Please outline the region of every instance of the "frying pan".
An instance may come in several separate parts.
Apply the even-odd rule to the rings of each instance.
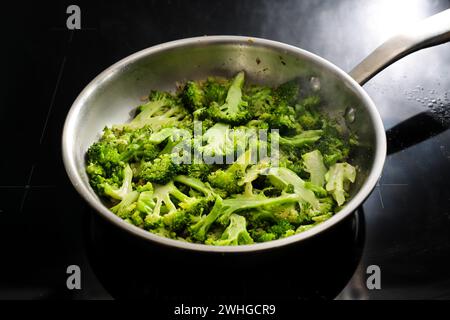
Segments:
[[[148,48],[131,55],[111,66],[95,78],[79,95],[69,111],[64,128],[62,140],[63,159],[68,176],[79,194],[104,218],[130,234],[143,239],[146,243],[168,248],[211,253],[234,253],[257,252],[299,243],[334,226],[351,214],[361,205],[371,192],[381,174],[386,155],[386,136],[380,116],[372,100],[361,86],[389,65],[406,55],[418,50],[450,41],[450,10],[446,10],[423,21],[392,38],[379,47],[348,74],[328,61],[312,53],[284,43],[250,37],[232,36],[208,36],[178,40]],[[330,219],[307,231],[290,237],[268,242],[249,245],[226,247],[189,243],[161,237],[127,223],[110,211],[90,186],[85,169],[85,155],[89,146],[99,138],[104,127],[128,121],[134,107],[140,104],[140,97],[145,96],[151,89],[174,90],[178,82],[186,80],[200,80],[212,75],[230,77],[244,69],[247,76],[247,82],[275,86],[295,78],[313,80],[304,84],[320,91],[325,101],[322,111],[331,117],[342,120],[343,124],[358,134],[360,145],[354,150],[351,161],[358,167],[357,179],[350,191],[350,198],[343,208]]]

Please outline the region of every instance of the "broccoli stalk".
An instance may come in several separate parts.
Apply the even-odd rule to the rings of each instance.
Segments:
[[[286,137],[278,136],[280,146],[294,147],[297,148],[297,147],[301,147],[305,145],[311,144],[317,141],[321,138],[323,131],[321,130],[307,130],[309,131],[304,131],[297,135],[292,137]]]
[[[304,181],[296,174],[292,171],[288,169],[283,167],[277,168],[270,168],[267,173],[267,175],[270,181],[274,186],[284,190],[290,187],[293,187],[293,192],[299,196],[302,201],[308,203],[312,208],[317,209],[319,208],[319,201],[312,190],[306,188],[306,182]]]
[[[123,177],[124,175],[122,186],[118,189],[106,183],[103,186],[104,194],[114,199],[121,200],[126,195],[132,191],[132,182],[133,174],[132,170],[129,165],[126,165],[124,169],[123,170]]]
[[[121,201],[116,205],[110,208],[111,211],[120,217],[124,219],[129,218],[133,213],[136,207],[136,201],[138,200],[139,194],[137,191],[132,191],[125,195]]]
[[[326,189],[327,191],[331,192],[334,198],[340,207],[345,201],[345,198],[347,186],[348,181],[352,183],[355,181],[356,175],[356,168],[347,163],[337,163],[332,166],[325,176],[326,182],[327,180]]]
[[[224,105],[220,105],[216,102],[212,102],[208,110],[210,117],[219,122],[223,122],[233,124],[239,124],[247,122],[249,119],[250,114],[246,108],[248,103],[242,100],[242,89],[244,84],[245,74],[241,70],[235,77],[232,82],[227,94]]]
[[[324,186],[325,180],[325,175],[327,170],[323,162],[322,154],[317,150],[313,151],[302,155],[303,162],[304,160],[305,169],[310,175],[310,182],[320,187]]]
[[[138,108],[139,113],[136,116],[132,121],[126,124],[115,126],[115,128],[133,130],[148,126],[152,128],[155,132],[160,130],[162,128],[176,125],[185,115],[184,108],[180,107],[173,97],[168,94],[158,93],[153,95],[153,96],[149,102],[143,105]]]

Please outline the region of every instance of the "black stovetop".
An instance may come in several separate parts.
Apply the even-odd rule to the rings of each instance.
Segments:
[[[66,176],[61,157],[61,135],[64,119],[76,96],[88,82],[109,65],[136,51],[162,42],[194,36],[221,34],[245,35],[277,40],[309,50],[348,70],[403,24],[413,22],[450,7],[449,0],[390,1],[386,0],[270,1],[196,1],[169,0],[165,1],[76,1],[82,10],[81,30],[71,31],[66,30],[66,9],[73,1],[62,1],[46,4],[27,1],[2,7],[3,70],[0,115],[2,146],[0,165],[0,298],[39,299],[51,298],[86,299],[125,297],[127,281],[111,277],[111,257],[119,252],[103,241],[95,224],[101,223],[74,190]],[[333,235],[336,240],[334,253],[319,263],[327,264],[329,286],[288,292],[300,298],[384,299],[450,298],[450,95],[450,43],[416,53],[399,61],[364,86],[378,107],[387,130],[389,154],[379,183],[360,211],[344,223]],[[82,269],[82,289],[71,291],[66,288],[66,267],[77,264]],[[381,271],[381,290],[369,290],[366,285],[367,266],[378,265]],[[285,262],[289,268],[306,260]],[[313,273],[303,277],[322,277]]]

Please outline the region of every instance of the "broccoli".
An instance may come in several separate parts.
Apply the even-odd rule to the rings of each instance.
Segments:
[[[168,182],[176,175],[177,175],[180,169],[180,165],[177,165],[173,160],[173,156],[170,154],[162,154],[152,161],[144,162],[140,165],[139,170],[138,176],[145,181],[152,182],[160,184],[164,184]]]
[[[146,214],[144,221],[147,228],[154,228],[163,225],[173,231],[181,231],[187,224],[192,216],[200,216],[208,206],[211,199],[204,197],[192,197],[185,194],[171,181],[165,185],[156,185],[153,192],[151,191],[142,192],[138,200],[137,207],[140,211]],[[206,188],[200,181],[191,180],[188,184],[196,184],[198,188]],[[185,179],[180,178],[176,180],[181,183]],[[176,200],[175,203],[172,198]]]
[[[291,137],[283,137],[276,134],[272,134],[272,136],[278,137],[280,146],[292,147],[296,148],[301,147],[305,145],[311,144],[317,141],[321,138],[323,131],[321,130],[310,130],[308,131],[304,131],[301,133],[295,136]]]
[[[297,102],[299,94],[300,89],[299,85],[298,80],[295,79],[290,81],[286,82],[278,87],[275,91],[274,94],[277,100],[278,101],[286,103],[288,105],[293,105]]]
[[[315,150],[308,153],[303,154],[302,157],[305,166],[305,170],[310,174],[310,179],[311,183],[321,187],[325,184],[325,176],[327,169],[324,164],[322,155],[319,150]]]
[[[116,214],[123,219],[131,217],[136,207],[136,201],[138,200],[139,194],[137,191],[133,191],[123,196],[122,200],[116,205],[110,208],[111,211]]]
[[[303,129],[310,130],[321,129],[323,122],[323,118],[317,110],[321,102],[320,97],[316,96],[312,96],[305,98],[302,102],[295,105],[295,110],[297,115],[297,119],[299,123]]]
[[[126,124],[114,126],[115,128],[133,130],[148,126],[152,128],[155,132],[160,130],[161,128],[176,125],[180,120],[186,116],[186,112],[182,106],[180,106],[179,102],[169,94],[165,94],[157,92],[152,92],[150,96],[150,101],[138,108],[138,113],[132,121]]]
[[[229,87],[225,101],[225,103],[221,105],[214,101],[210,105],[208,110],[209,116],[218,122],[223,122],[233,124],[239,124],[247,122],[250,118],[250,115],[246,107],[247,107],[248,103],[242,99],[242,88],[244,84],[244,80],[245,76],[244,72],[239,72],[234,79],[230,87]]]
[[[242,245],[275,240],[308,230],[330,218],[348,199],[349,184],[356,180],[356,168],[347,162],[352,148],[358,144],[356,135],[340,128],[338,121],[329,119],[319,112],[323,96],[305,96],[300,90],[298,78],[276,87],[244,85],[245,73],[240,72],[231,80],[210,77],[204,81],[188,81],[174,93],[152,90],[148,97],[148,102],[137,108],[134,119],[127,123],[104,128],[101,137],[89,147],[86,153],[86,169],[91,187],[99,196],[104,197],[111,211],[126,222],[160,236],[183,241],[219,246]],[[261,139],[265,134],[268,139]]]
[[[356,168],[347,163],[335,163],[325,175],[326,182],[327,180],[326,189],[327,191],[331,192],[338,205],[341,206],[345,201],[346,197],[347,181],[354,183],[356,176]]]
[[[347,158],[349,154],[350,150],[350,146],[348,141],[342,135],[336,127],[330,124],[324,125],[323,131],[321,138],[317,144],[317,149],[322,153],[323,157],[324,163],[329,167],[333,165],[337,162],[344,162]]]
[[[229,154],[234,152],[234,141],[232,136],[230,136],[229,125],[221,123],[217,123],[210,128],[202,135],[202,140],[207,143],[203,146],[199,147],[199,151],[203,154],[203,158],[207,164],[213,164],[207,162],[219,163],[219,164],[223,163],[223,157]],[[214,158],[207,161],[206,158]]]
[[[238,198],[231,198],[223,200],[220,196],[217,196],[215,204],[212,210],[206,215],[205,215],[190,229],[192,237],[200,241],[204,241],[206,237],[206,234],[213,223],[217,221],[220,225],[228,225],[230,217],[233,213],[238,211],[252,209],[262,208],[266,206],[272,206],[298,202],[299,198],[297,195],[291,194],[288,194],[272,198],[267,198],[259,196],[246,196],[244,195]]]
[[[243,191],[243,183],[241,183],[241,179],[244,178],[246,170],[253,160],[252,157],[252,152],[253,151],[249,150],[244,153],[232,164],[225,170],[219,169],[213,172],[208,176],[208,180],[213,187],[224,190],[228,194],[235,194],[239,193]]]
[[[229,225],[222,234],[221,239],[217,240],[212,243],[213,245],[222,246],[234,245],[251,244],[253,243],[253,240],[249,234],[246,228],[246,219],[242,216],[233,213],[230,217],[230,223]]]
[[[273,90],[268,87],[264,87],[254,86],[248,90],[245,97],[248,102],[248,108],[250,113],[252,117],[257,118],[264,114],[270,114],[272,109],[274,105],[274,97]],[[257,121],[256,119],[252,121]]]
[[[226,99],[230,84],[229,85],[228,81],[223,79],[210,77],[206,81],[203,87],[204,96],[206,101],[206,104],[209,105],[214,102],[220,105],[224,104]]]
[[[183,90],[181,94],[183,103],[184,103],[187,108],[193,111],[203,108],[205,104],[205,95],[200,85],[197,83],[193,81],[188,81],[185,85]]]

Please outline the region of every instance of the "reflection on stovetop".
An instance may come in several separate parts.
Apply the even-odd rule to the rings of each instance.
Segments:
[[[154,301],[185,302],[194,301],[211,302],[238,300],[280,301],[304,299],[332,299],[338,295],[353,275],[360,260],[364,244],[364,218],[361,208],[337,226],[297,245],[256,254],[230,255],[217,254],[213,255],[192,253],[164,248],[155,249],[146,241],[131,235],[106,221],[97,214],[91,214],[85,228],[88,257],[93,270],[105,289],[115,298],[123,299],[138,298],[150,298]]]

